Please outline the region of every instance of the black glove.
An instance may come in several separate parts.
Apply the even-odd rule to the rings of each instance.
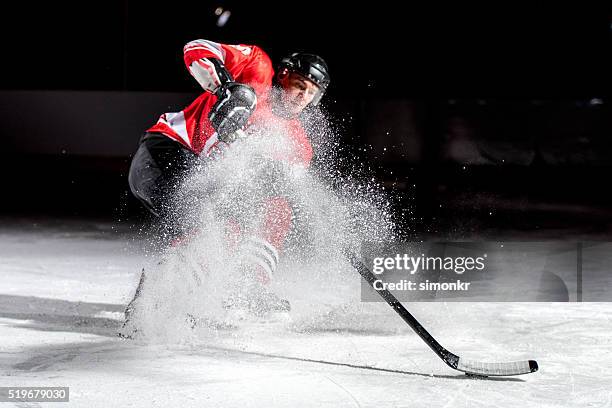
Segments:
[[[216,130],[221,141],[230,142],[234,139],[235,132],[243,128],[256,107],[257,99],[255,92],[251,86],[234,82],[228,82],[220,86],[216,93],[218,99],[211,109],[208,116],[214,129]]]

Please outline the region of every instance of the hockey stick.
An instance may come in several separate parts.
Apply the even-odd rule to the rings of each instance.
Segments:
[[[494,363],[482,362],[463,359],[447,350],[434,338],[430,334],[402,304],[397,299],[392,293],[387,290],[378,290],[374,288],[374,282],[379,279],[353,254],[349,254],[349,259],[352,265],[368,283],[400,316],[423,340],[448,366],[456,370],[464,372],[468,375],[483,376],[511,376],[531,373],[538,371],[538,363],[534,360],[527,360],[510,362]]]

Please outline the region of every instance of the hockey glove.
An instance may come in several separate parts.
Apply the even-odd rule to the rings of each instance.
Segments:
[[[235,138],[236,132],[244,127],[256,107],[257,99],[255,92],[250,86],[234,82],[229,82],[220,86],[216,94],[218,99],[211,109],[208,116],[214,129],[217,131],[219,140],[228,143],[232,142]]]

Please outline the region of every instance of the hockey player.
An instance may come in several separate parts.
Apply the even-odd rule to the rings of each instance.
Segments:
[[[235,45],[226,45],[204,40],[195,40],[184,46],[184,60],[188,70],[205,91],[182,111],[162,114],[155,125],[148,129],[141,139],[140,147],[133,158],[129,174],[129,184],[134,195],[156,216],[162,217],[168,213],[167,201],[177,178],[181,177],[192,165],[196,156],[209,156],[214,150],[231,143],[237,131],[251,125],[271,120],[280,121],[294,142],[295,151],[287,160],[308,165],[312,157],[311,145],[298,119],[301,112],[309,105],[317,105],[329,84],[328,67],[321,58],[311,54],[295,53],[281,60],[275,76],[269,56],[257,46]]]
[[[260,47],[249,45],[227,45],[205,40],[194,40],[184,46],[184,61],[189,72],[204,91],[184,111],[163,113],[157,123],[144,134],[130,166],[129,183],[132,192],[153,215],[164,221],[173,210],[170,200],[181,180],[199,159],[214,155],[217,151],[228,148],[238,135],[248,134],[250,128],[264,127],[269,123],[282,128],[290,141],[291,150],[281,160],[308,167],[313,155],[311,144],[299,120],[300,114],[306,109],[319,103],[330,82],[328,67],[322,58],[312,54],[294,53],[282,59],[275,73],[269,57]],[[285,197],[268,197],[263,206],[265,214],[259,233],[255,236],[244,238],[253,242],[249,256],[256,279],[264,285],[268,283],[278,263],[279,254],[291,224],[291,208]]]

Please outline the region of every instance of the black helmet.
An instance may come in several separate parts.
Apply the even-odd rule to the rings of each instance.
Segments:
[[[297,73],[314,82],[320,89],[320,91],[312,101],[312,105],[317,105],[325,92],[330,82],[329,70],[327,65],[323,59],[317,55],[305,53],[292,53],[292,54],[283,58],[280,62],[278,72],[281,72],[285,70]]]

